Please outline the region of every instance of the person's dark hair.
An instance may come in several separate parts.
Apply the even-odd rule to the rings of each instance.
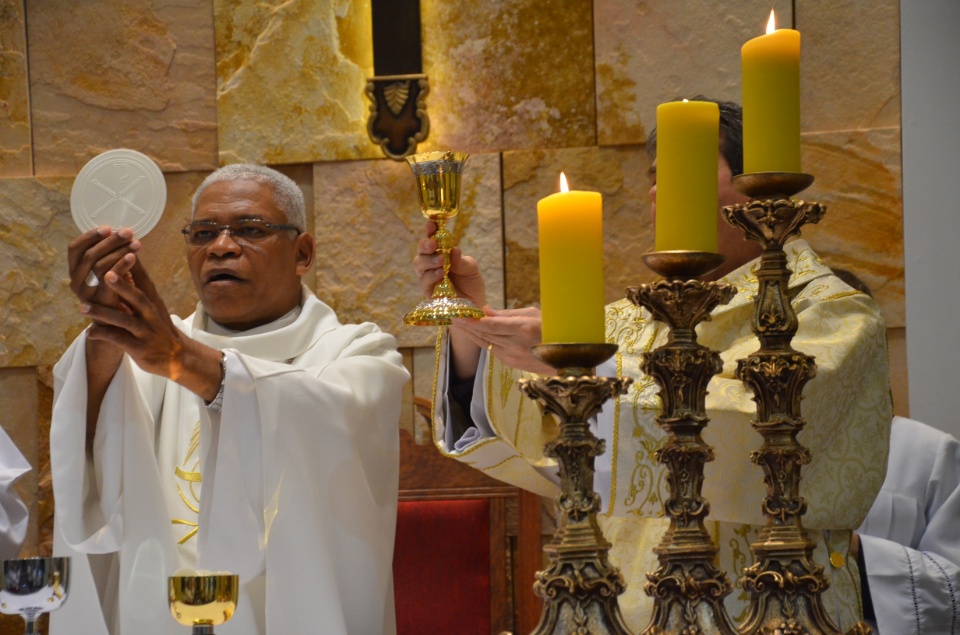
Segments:
[[[742,109],[739,104],[733,102],[714,100],[700,94],[692,97],[678,98],[673,101],[681,101],[685,99],[692,101],[704,101],[717,103],[719,107],[719,131],[720,135],[719,144],[719,150],[727,162],[731,170],[732,176],[740,175],[743,171],[743,142]],[[655,159],[656,153],[656,128],[654,127],[647,138],[646,151],[651,160]]]

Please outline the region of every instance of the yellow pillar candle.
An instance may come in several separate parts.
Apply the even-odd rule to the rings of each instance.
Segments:
[[[538,222],[540,292],[542,316],[542,341],[546,343],[600,343],[605,342],[604,314],[602,210],[602,197],[598,192],[567,191],[565,179],[561,174],[561,192],[543,198],[537,203]]]
[[[800,99],[799,95],[800,49],[800,33],[791,29],[774,30],[774,16],[772,11],[766,34],[744,43],[741,51],[742,65],[744,169],[745,173],[766,172],[800,172]]]
[[[657,113],[655,247],[656,251],[679,250],[717,252],[719,124],[719,106],[715,103],[683,100],[658,105]]]

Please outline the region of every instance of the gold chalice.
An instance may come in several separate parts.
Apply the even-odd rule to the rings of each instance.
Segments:
[[[68,557],[39,557],[35,558],[3,560],[3,585],[0,589],[0,613],[9,614],[19,614],[25,620],[25,635],[38,634],[37,621],[42,614],[58,609],[66,600],[69,587],[69,579],[70,561]]]
[[[188,574],[171,576],[168,580],[169,600],[172,615],[181,625],[192,626],[192,635],[214,635],[213,627],[224,623],[232,617],[235,611],[238,595],[238,576],[231,574]]]
[[[437,241],[438,251],[443,254],[443,279],[434,289],[431,299],[422,302],[404,316],[404,323],[408,325],[427,326],[449,325],[452,318],[484,318],[484,312],[469,300],[458,296],[449,278],[450,252],[454,246],[453,237],[445,228],[446,221],[458,214],[460,182],[462,167],[469,155],[463,152],[435,151],[411,155],[406,158],[417,180],[419,201],[422,215],[436,223],[438,229],[431,237]]]

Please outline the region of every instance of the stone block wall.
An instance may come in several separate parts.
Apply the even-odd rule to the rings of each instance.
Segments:
[[[68,201],[73,179],[88,160],[108,148],[131,147],[152,157],[164,172],[169,194],[163,219],[145,240],[142,257],[174,312],[188,315],[195,303],[178,230],[187,219],[191,192],[208,172],[221,164],[243,161],[268,163],[291,175],[305,190],[319,247],[317,262],[306,282],[346,320],[372,320],[397,336],[412,374],[402,423],[424,441],[411,398],[431,394],[435,329],[401,326],[401,316],[419,300],[410,262],[424,227],[408,166],[385,158],[367,137],[364,86],[373,69],[369,0],[202,0],[191,4],[169,0],[0,0],[0,395],[2,424],[38,470],[17,485],[34,514],[24,555],[50,552],[50,494],[47,437],[52,396],[51,366],[85,324],[67,284],[65,248],[75,234]],[[624,287],[651,280],[638,258],[653,247],[644,141],[654,122],[657,103],[696,93],[739,101],[741,43],[763,32],[769,6],[746,0],[510,0],[503,2],[421,1],[423,62],[431,87],[427,102],[432,131],[420,150],[455,149],[471,152],[464,174],[463,214],[452,224],[460,245],[482,262],[493,306],[521,306],[538,300],[535,201],[556,190],[559,171],[565,171],[573,187],[603,192],[608,301],[622,297]],[[803,166],[818,179],[803,196],[829,205],[827,218],[804,234],[829,263],[858,273],[873,289],[888,321],[897,412],[907,414],[904,326],[898,1],[775,0],[780,23],[802,31]]]

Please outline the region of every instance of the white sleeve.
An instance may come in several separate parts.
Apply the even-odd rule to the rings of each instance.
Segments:
[[[960,594],[960,564],[932,551],[920,551],[886,539],[869,536],[860,536],[866,570],[879,635],[938,635],[955,632],[960,628]]]
[[[861,530],[860,540],[870,592],[880,635],[929,635],[960,632],[960,488],[960,443],[952,437],[911,421],[897,418],[894,422],[890,466],[884,487]]]
[[[8,559],[16,557],[24,540],[28,522],[28,509],[11,486],[22,475],[31,469],[30,465],[4,431],[0,428],[0,559]]]
[[[450,339],[448,333],[444,330],[438,349],[437,387],[436,394],[437,401],[436,416],[442,418],[444,422],[443,442],[450,453],[461,453],[482,441],[496,436],[489,422],[483,398],[484,392],[483,371],[488,361],[488,353],[486,349],[482,349],[474,379],[473,396],[470,406],[470,415],[473,425],[467,426],[463,433],[457,437],[456,430],[465,427],[453,425],[455,417],[464,415],[457,409],[451,407],[449,390],[450,372]]]

